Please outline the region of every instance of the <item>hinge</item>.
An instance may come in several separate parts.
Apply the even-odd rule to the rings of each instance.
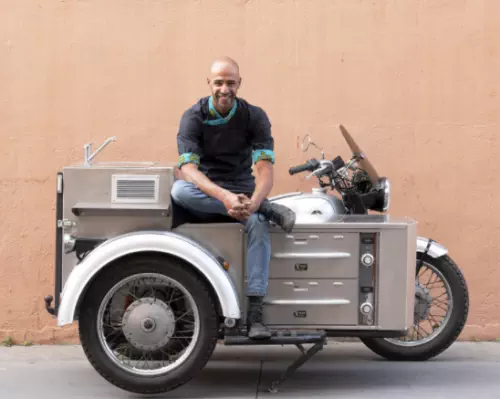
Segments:
[[[76,222],[67,219],[57,220],[57,227],[60,228],[68,228],[76,226]]]

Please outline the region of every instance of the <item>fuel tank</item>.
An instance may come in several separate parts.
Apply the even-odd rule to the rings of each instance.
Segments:
[[[335,221],[339,215],[346,215],[346,210],[342,200],[334,195],[328,195],[327,190],[313,188],[312,192],[296,192],[288,193],[270,198],[270,202],[278,203],[288,207],[296,213],[296,224],[325,223],[329,223]]]

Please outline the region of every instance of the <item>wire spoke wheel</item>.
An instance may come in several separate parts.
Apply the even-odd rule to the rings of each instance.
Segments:
[[[200,327],[198,310],[192,296],[179,282],[160,274],[148,273],[135,275],[121,281],[110,290],[102,302],[97,316],[99,338],[108,356],[120,367],[130,372],[142,375],[154,375],[168,372],[190,355],[198,336]]]
[[[114,385],[130,392],[149,394],[170,391],[192,379],[205,365],[213,352],[217,341],[219,325],[217,305],[207,283],[199,277],[189,265],[168,257],[155,255],[141,255],[122,260],[107,268],[92,282],[81,305],[79,321],[80,338],[84,352],[92,365],[99,374]]]
[[[388,360],[419,361],[427,360],[440,354],[456,341],[463,329],[467,320],[469,305],[469,295],[467,285],[462,272],[453,260],[447,255],[435,258],[417,253],[413,325],[404,336],[395,338],[372,338],[364,337],[360,339],[369,349]]]
[[[453,308],[453,299],[450,285],[441,272],[433,265],[424,261],[416,277],[416,289],[414,313],[414,317],[415,323],[410,329],[407,335],[399,338],[387,338],[386,340],[398,345],[409,346],[421,345],[433,339],[443,331],[450,319]]]

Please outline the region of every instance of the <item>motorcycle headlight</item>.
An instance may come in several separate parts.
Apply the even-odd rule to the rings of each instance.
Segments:
[[[380,212],[385,212],[389,209],[390,203],[390,182],[386,177],[379,179],[376,185],[376,189],[378,192],[378,199],[377,204]]]
[[[358,194],[363,204],[367,210],[371,210],[379,212],[385,212],[389,209],[390,203],[390,181],[386,178],[380,178],[376,183],[372,189],[367,193]]]

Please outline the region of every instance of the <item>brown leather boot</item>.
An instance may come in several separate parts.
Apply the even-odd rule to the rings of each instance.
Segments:
[[[271,333],[267,327],[262,322],[262,306],[263,298],[256,296],[249,296],[249,306],[248,308],[247,319],[248,337],[251,339],[268,339],[271,337]]]

